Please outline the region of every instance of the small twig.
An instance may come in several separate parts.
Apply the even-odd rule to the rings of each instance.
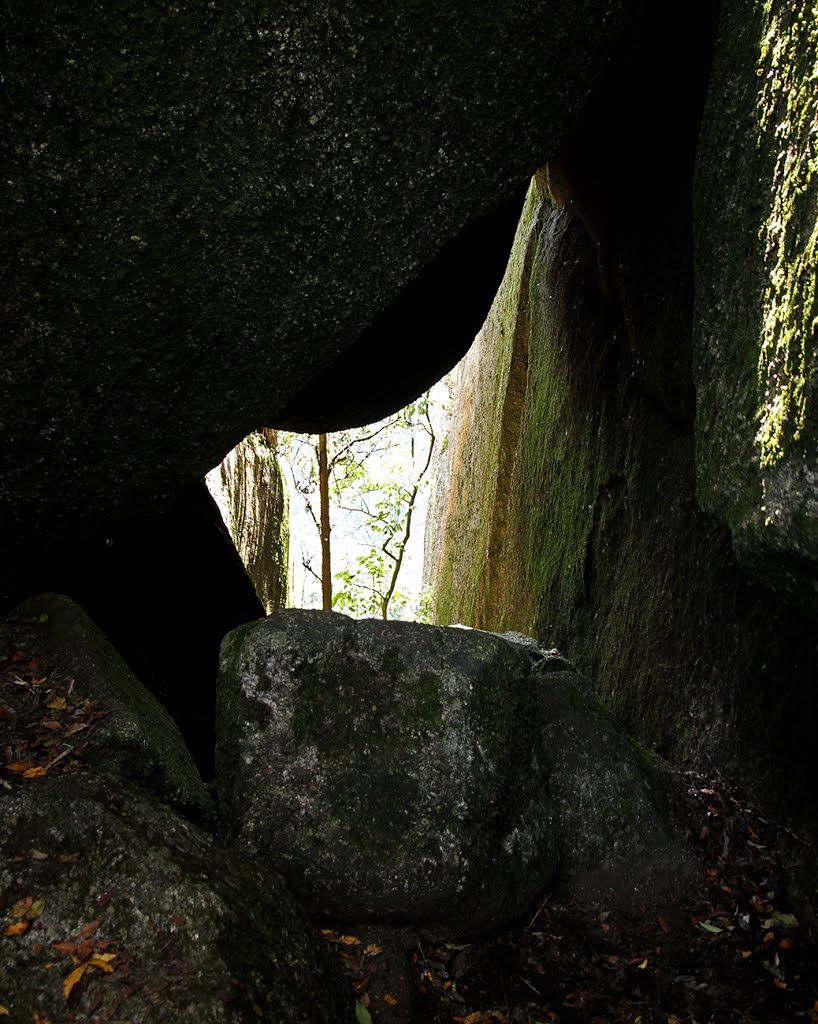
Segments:
[[[551,893],[547,894],[529,923],[526,930],[531,929],[551,898]]]
[[[74,751],[75,747],[69,745],[66,750],[65,750],[54,758],[45,766],[46,770],[50,770],[54,765]]]
[[[520,979],[532,992],[534,992],[537,997],[541,997],[541,994],[538,989],[535,988],[528,980],[521,976]]]

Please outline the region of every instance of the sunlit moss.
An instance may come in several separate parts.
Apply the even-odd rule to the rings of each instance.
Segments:
[[[759,428],[755,437],[763,467],[780,463],[792,442],[800,441],[808,416],[810,396],[809,383],[816,373],[814,339],[817,325],[815,272],[818,261],[818,77],[818,4],[808,4],[800,11],[768,3],[764,4],[764,31],[756,74],[762,83],[757,102],[758,150],[777,149],[770,183],[771,206],[758,237],[764,248],[765,285],[763,299],[763,316],[757,380]]]
[[[508,601],[497,576],[507,572],[503,533],[508,518],[504,504],[508,499],[507,477],[511,474],[518,431],[515,419],[522,415],[522,392],[515,402],[510,392],[525,379],[525,370],[519,374],[519,361],[527,359],[528,325],[528,303],[521,301],[522,289],[528,287],[531,261],[534,255],[536,222],[542,199],[533,181],[527,195],[503,280],[480,335],[461,366],[451,440],[453,448],[442,542],[435,578],[434,616],[437,622],[474,624],[486,620],[486,602],[494,607]],[[520,603],[524,603],[516,574],[511,571]],[[520,623],[513,615],[505,625],[517,627]]]

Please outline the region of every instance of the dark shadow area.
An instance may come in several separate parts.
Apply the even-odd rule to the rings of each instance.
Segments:
[[[89,538],[31,575],[27,594],[18,594],[18,599],[47,591],[63,592],[80,604],[122,656],[142,683],[160,700],[174,718],[204,779],[213,777],[215,692],[219,645],[224,635],[238,625],[264,616],[264,610],[222,520],[218,508],[202,482],[194,480],[183,484],[168,510],[161,514],[149,514],[120,522],[96,538]]]
[[[373,321],[360,338],[327,369],[304,388],[276,419],[276,426],[300,432],[323,432],[330,421],[337,430],[377,421],[409,403],[443,377],[465,354],[482,326],[503,276],[528,185],[528,180],[491,213],[470,221]]]

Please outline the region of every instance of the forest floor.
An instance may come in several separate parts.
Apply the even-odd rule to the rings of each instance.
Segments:
[[[661,912],[630,913],[573,895],[547,897],[527,923],[487,942],[455,943],[421,930],[372,928],[348,934],[325,928],[322,933],[344,968],[361,1004],[356,1008],[360,1024],[581,1024],[785,1024],[818,1022],[818,956],[805,919],[800,922],[790,901],[783,849],[792,850],[794,837],[756,811],[722,780],[691,773],[684,777],[683,812],[689,838],[701,861],[701,881],[695,892]]]

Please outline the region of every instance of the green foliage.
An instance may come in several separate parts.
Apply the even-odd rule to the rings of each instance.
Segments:
[[[436,441],[434,417],[440,402],[428,392],[392,416],[373,425],[327,434],[330,504],[334,535],[344,536],[344,566],[333,574],[333,607],[358,617],[399,615],[413,609],[413,594],[397,587],[420,495],[429,487],[429,468]],[[295,490],[303,500],[309,518],[319,534],[317,435],[281,434],[278,451],[289,465]],[[306,552],[302,562],[305,571],[320,583],[320,573],[313,568],[311,553]],[[335,541],[333,558],[337,558],[340,545]]]

